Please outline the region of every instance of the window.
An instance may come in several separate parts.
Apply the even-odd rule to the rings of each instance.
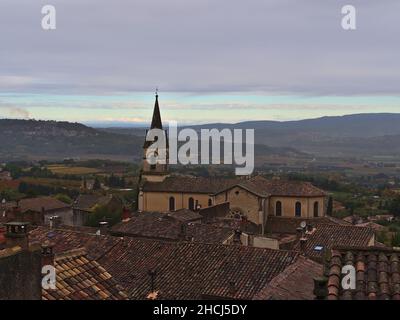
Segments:
[[[156,170],[156,165],[155,164],[151,164],[150,166],[150,170]]]
[[[169,211],[175,211],[175,199],[174,197],[170,197],[169,200]]]
[[[282,216],[282,205],[281,201],[277,201],[276,204],[276,208],[275,212],[276,216]]]
[[[189,210],[193,210],[195,209],[194,206],[194,200],[191,196],[188,200],[188,208]]]
[[[300,202],[296,202],[295,207],[295,216],[297,217],[301,217],[302,209],[301,204]]]
[[[208,202],[208,206],[212,206],[212,199],[209,199]]]
[[[318,217],[319,215],[319,204],[317,200],[315,203],[314,201],[314,207],[313,209],[314,213],[314,217]]]

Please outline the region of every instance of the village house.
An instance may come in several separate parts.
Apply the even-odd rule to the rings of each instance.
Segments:
[[[150,212],[154,211],[165,212],[170,212],[182,209],[196,210],[229,201],[232,215],[243,217],[264,228],[269,216],[303,217],[308,218],[326,216],[326,202],[327,193],[307,182],[287,181],[275,179],[269,180],[259,176],[248,178],[227,179],[177,176],[169,174],[168,164],[149,164],[144,157],[138,200],[138,207],[140,212]],[[157,95],[150,129],[156,129],[163,130],[158,100]],[[144,156],[152,142],[146,141],[144,145]]]
[[[97,208],[101,207],[109,209],[111,211],[118,210],[122,210],[123,206],[122,201],[118,198],[112,195],[86,194],[80,194],[75,200],[72,205],[73,215],[72,224],[70,225],[77,226],[84,226],[87,222],[89,217]]]
[[[2,222],[19,221],[29,222],[34,225],[49,225],[53,217],[56,218],[60,224],[72,225],[72,210],[71,205],[65,203],[54,198],[45,196],[46,197],[28,198],[13,202],[2,202],[0,206],[2,214]]]
[[[0,181],[11,181],[12,179],[11,173],[7,171],[2,171],[1,167],[0,169]]]
[[[358,247],[371,247],[376,245],[374,229],[362,226],[354,226],[341,220],[327,216],[324,217],[308,219],[281,217],[271,217],[268,221],[266,232],[266,236],[277,239],[279,243],[279,248],[299,251],[304,255],[316,261],[321,262],[325,259],[326,254],[333,248],[337,246]]]
[[[128,297],[121,286],[117,284],[113,277],[95,260],[89,257],[84,248],[73,249],[55,254],[52,246],[48,241],[41,243],[29,243],[28,234],[28,225],[24,223],[14,223],[6,224],[7,231],[6,235],[7,247],[0,251],[0,300],[117,300],[126,300]],[[56,289],[42,287],[42,267],[50,265],[55,268],[56,282]]]

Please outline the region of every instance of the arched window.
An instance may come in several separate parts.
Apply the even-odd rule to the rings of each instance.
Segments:
[[[174,197],[170,197],[169,200],[169,211],[175,211],[175,199]]]
[[[314,214],[314,217],[318,217],[319,215],[319,204],[317,200],[315,203],[314,201],[314,206],[313,210]]]
[[[297,217],[301,217],[302,209],[301,203],[300,202],[296,202],[295,207],[295,216]]]
[[[209,199],[208,202],[208,206],[212,206],[212,199]]]
[[[281,201],[277,201],[276,203],[276,207],[275,214],[277,216],[282,216],[282,205]]]
[[[188,206],[189,210],[193,210],[195,209],[194,206],[194,200],[191,196],[188,200]]]

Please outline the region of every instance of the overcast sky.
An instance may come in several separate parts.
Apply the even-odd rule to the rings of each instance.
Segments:
[[[394,0],[245,0],[27,0],[0,0],[0,117],[53,119],[76,121],[145,122],[149,120],[153,103],[155,87],[159,87],[162,115],[164,119],[184,122],[237,121],[266,119],[283,120],[366,112],[400,112],[400,0]],[[353,4],[357,10],[357,31],[344,31],[341,26],[341,7],[347,4]],[[53,4],[57,11],[57,30],[45,31],[41,28],[41,8],[47,4]]]

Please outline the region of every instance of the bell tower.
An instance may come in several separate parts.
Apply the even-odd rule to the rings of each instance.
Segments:
[[[166,163],[164,164],[160,163],[152,164],[148,162],[146,157],[148,149],[157,139],[157,137],[152,141],[145,140],[143,148],[143,153],[142,172],[141,179],[145,179],[150,182],[160,182],[164,180],[168,175],[168,139],[166,130],[163,129],[159,106],[158,95],[158,91],[156,91],[155,102],[150,130],[155,129],[162,130],[166,143],[166,150],[164,150],[166,155]],[[146,130],[146,137],[147,137],[149,130]],[[160,152],[158,149],[156,152]]]

